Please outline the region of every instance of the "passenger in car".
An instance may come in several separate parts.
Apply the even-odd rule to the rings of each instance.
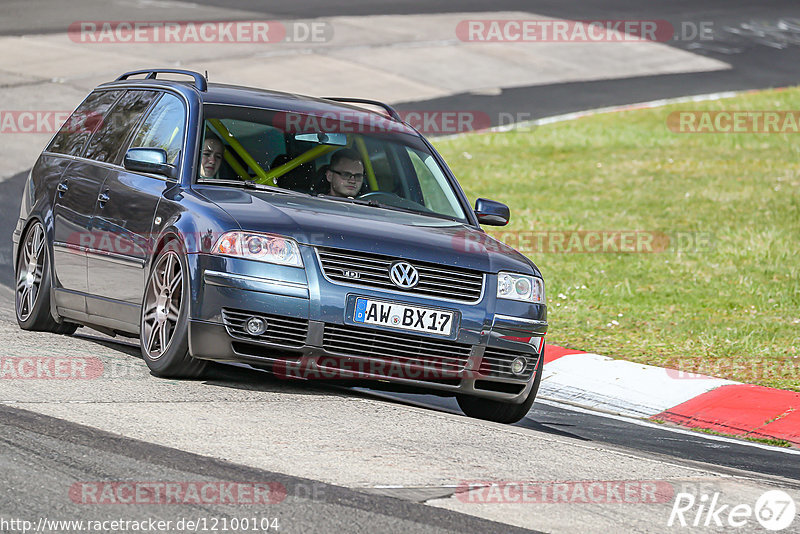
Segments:
[[[329,166],[325,174],[326,178],[330,185],[329,195],[343,197],[354,197],[360,194],[364,181],[364,166],[359,155],[355,150],[349,149],[342,149],[337,151],[332,155]]]
[[[216,135],[207,131],[201,152],[201,161],[199,174],[201,178],[216,178],[220,168],[223,159],[224,147],[223,143]]]

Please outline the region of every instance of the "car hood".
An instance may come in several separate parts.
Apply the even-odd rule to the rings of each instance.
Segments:
[[[523,255],[472,226],[453,221],[370,206],[328,200],[317,197],[235,189],[210,186],[197,187],[199,192],[234,218],[243,230],[276,234],[292,237],[300,243],[317,247],[327,247],[379,254],[488,272],[509,271],[541,275],[535,265]]]

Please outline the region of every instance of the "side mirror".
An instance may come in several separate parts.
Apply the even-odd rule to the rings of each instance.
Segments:
[[[131,148],[126,153],[124,159],[124,165],[125,169],[133,171],[160,174],[172,179],[177,178],[177,168],[167,163],[167,154],[165,150],[160,148]]]
[[[496,226],[503,226],[509,223],[510,217],[510,211],[507,205],[499,202],[487,199],[480,198],[476,200],[474,211],[480,224]]]

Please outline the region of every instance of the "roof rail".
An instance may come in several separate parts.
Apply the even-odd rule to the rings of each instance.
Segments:
[[[387,104],[379,101],[365,99],[345,97],[323,97],[325,99],[343,103],[357,103],[373,105],[383,108],[388,113],[390,117],[400,122],[403,122],[402,118],[394,108]]]
[[[130,71],[119,76],[115,81],[125,80],[132,76],[145,74],[147,75],[145,79],[156,79],[157,74],[163,73],[187,75],[193,78],[197,89],[202,92],[207,92],[207,79],[201,74],[193,71],[178,69],[146,69],[144,70]]]

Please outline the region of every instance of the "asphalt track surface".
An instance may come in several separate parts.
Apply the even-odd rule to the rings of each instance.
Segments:
[[[624,447],[668,459],[680,459],[711,464],[723,468],[730,468],[792,479],[800,481],[800,456],[791,456],[772,447],[764,447],[726,438],[718,440],[690,431],[661,428],[658,424],[637,421],[627,418],[585,410],[560,404],[537,401],[533,409],[517,426],[548,434],[557,435],[588,443],[594,442]],[[388,398],[434,409],[460,414],[455,399],[393,392]]]
[[[198,0],[194,4],[263,13],[266,19],[460,12],[521,11],[554,18],[576,20],[666,20],[679,32],[684,23],[689,27],[705,24],[712,29],[713,39],[703,40],[686,34],[666,43],[729,63],[732,69],[710,72],[662,75],[617,79],[609,72],[609,80],[541,85],[504,89],[498,79],[499,94],[481,95],[465,93],[436,99],[395,104],[399,110],[477,110],[487,113],[496,126],[502,113],[533,119],[593,108],[627,104],[658,99],[733,90],[759,89],[795,85],[800,79],[796,66],[800,61],[800,47],[796,43],[797,31],[782,32],[778,39],[758,35],[759,26],[774,27],[781,21],[788,21],[792,28],[800,19],[800,4],[787,0],[761,2],[714,0],[702,2],[661,0],[644,2],[633,0],[602,0],[562,2],[557,0],[499,0],[488,3],[484,0],[412,0],[385,2],[366,0],[302,0],[290,2],[249,0],[218,1]],[[53,9],[47,0],[16,0],[0,4],[0,35],[61,32],[75,20],[96,20],[99,7],[107,13],[106,3],[100,0],[79,0],[70,2],[70,10]],[[115,17],[104,15],[110,20],[142,20],[142,11],[122,2],[114,4]],[[177,4],[173,12],[160,10],[157,18],[164,19],[185,20],[186,15]]]
[[[630,0],[600,0],[578,1],[540,0],[433,0],[395,0],[391,2],[367,0],[295,0],[291,2],[271,0],[194,0],[192,4],[263,13],[266,18],[310,18],[315,17],[442,13],[461,12],[516,11],[529,12],[556,18],[575,19],[632,19],[641,18],[671,20],[734,20],[739,16],[754,16],[764,19],[771,15],[790,16],[797,10],[796,4],[788,0],[764,1],[757,4],[746,0],[713,0],[701,2],[690,0],[652,0],[645,2]],[[97,20],[97,6],[108,6],[101,0],[81,0],[70,2],[70,10],[54,9],[50,0],[6,0],[0,9],[2,20],[0,35],[22,35],[36,33],[60,32],[75,20]],[[112,8],[117,20],[122,19],[127,10],[135,8],[135,2],[119,2]],[[176,11],[181,9],[180,2],[175,2]]]
[[[2,500],[3,516],[87,515],[83,508],[53,510],[54,497],[48,489],[62,486],[72,480],[112,479],[164,479],[168,473],[176,481],[200,476],[218,480],[279,480],[286,486],[294,531],[355,530],[390,532],[514,532],[512,527],[411,502],[237,465],[110,434],[27,411],[0,406],[0,460],[7,490]],[[766,88],[800,84],[800,47],[723,31],[753,20],[800,19],[800,5],[792,2],[695,2],[633,2],[629,0],[581,2],[498,0],[491,3],[491,9],[528,11],[559,18],[640,18],[679,21],[712,21],[720,33],[714,44],[702,43],[695,51],[731,63],[732,69],[705,73],[668,75],[505,89],[494,95],[463,94],[429,101],[400,104],[401,109],[479,109],[493,116],[508,111],[528,113],[531,119],[597,107],[720,91]],[[770,448],[659,428],[563,406],[537,403],[530,415],[516,426],[587,443],[610,444],[669,461],[703,462],[717,467],[720,472],[744,470],[769,478],[774,476],[800,480],[800,464],[796,456]],[[368,1],[299,1],[288,3],[237,0],[222,3],[199,0],[194,3],[263,12],[266,17],[283,18],[317,16],[487,11],[486,2],[402,1],[383,3]],[[83,0],[71,3],[70,11],[51,8],[51,2],[5,2],[0,8],[0,35],[57,32],[101,3]],[[21,173],[0,184],[0,235],[9,237],[16,220],[19,196],[27,173]],[[409,403],[447,412],[458,410],[451,399],[414,395],[352,391],[353,395],[381,396],[388,402]],[[0,241],[0,283],[10,285],[12,278],[10,239]],[[233,516],[238,510],[208,506],[180,509],[180,515]],[[128,507],[124,512],[129,515],[154,515],[151,509],[134,510]],[[315,499],[298,489],[311,485],[319,489]],[[233,370],[220,372],[253,373],[257,371]],[[679,47],[689,47],[693,43],[674,43]],[[103,510],[104,518],[116,510]]]
[[[6,489],[14,488],[15,497],[2,499],[2,516],[7,517],[28,518],[36,523],[38,518],[100,520],[118,517],[171,521],[222,518],[276,518],[284,525],[277,532],[379,532],[396,533],[459,532],[512,533],[529,531],[392,497],[373,495],[311,480],[255,469],[119,436],[23,410],[0,406],[0,456]],[[154,512],[152,503],[109,504],[96,511],[88,511],[79,497],[55,510],[53,502],[63,502],[63,488],[72,486],[76,480],[94,481],[103,479],[153,481],[268,481],[275,490],[274,504],[254,506],[223,504],[182,504],[179,509],[163,505]]]

